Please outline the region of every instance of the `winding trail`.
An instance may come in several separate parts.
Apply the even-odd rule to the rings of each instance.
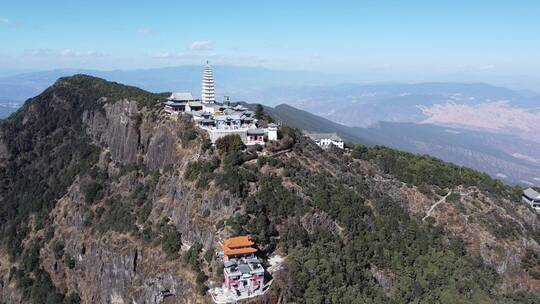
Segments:
[[[453,192],[451,191],[448,193],[438,201],[436,203],[431,206],[426,215],[426,216],[423,217],[422,220],[423,221],[430,216],[435,208],[440,204],[446,201],[446,198]]]

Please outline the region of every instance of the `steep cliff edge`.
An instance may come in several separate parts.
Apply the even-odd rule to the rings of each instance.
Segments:
[[[207,303],[206,286],[220,281],[219,266],[211,257],[220,237],[248,232],[255,238],[264,256],[279,253],[287,256],[286,268],[276,274],[271,293],[256,301],[265,302],[334,303],[415,301],[419,303],[491,303],[534,302],[540,292],[540,223],[537,215],[516,199],[514,190],[473,171],[461,172],[459,167],[382,148],[359,149],[349,153],[333,150],[323,151],[293,130],[282,129],[283,143],[293,145],[290,152],[272,156],[270,151],[243,151],[226,143],[215,148],[208,145],[206,134],[194,126],[188,115],[174,119],[163,116],[160,109],[163,96],[87,76],[81,75],[62,79],[42,94],[28,101],[23,108],[0,125],[0,158],[2,246],[0,250],[1,300],[7,303]],[[453,192],[424,219],[429,209],[447,193]]]

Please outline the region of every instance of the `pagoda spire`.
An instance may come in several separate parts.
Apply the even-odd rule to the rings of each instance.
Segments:
[[[206,64],[206,66],[205,64],[203,74],[202,89],[201,100],[202,98],[202,103],[214,103],[215,101],[214,81],[212,68],[209,64],[207,59]]]

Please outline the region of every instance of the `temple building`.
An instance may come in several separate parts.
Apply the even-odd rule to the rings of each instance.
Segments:
[[[251,258],[253,259],[231,260],[224,263],[224,283],[226,288],[230,290],[237,290],[241,293],[242,291],[246,292],[250,295],[259,292],[261,292],[264,285],[264,276],[265,270],[262,266],[257,258]]]
[[[258,129],[251,129],[247,130],[247,141],[246,145],[259,145],[264,146],[265,142],[264,141],[265,131],[266,130],[257,128]]]
[[[192,110],[190,105],[196,105],[201,103],[198,100],[194,99],[191,93],[180,92],[172,93],[165,103],[165,112],[169,114],[176,114],[184,112]]]
[[[222,247],[224,256],[223,258],[225,262],[231,259],[246,258],[254,258],[254,255],[257,251],[257,249],[253,247],[255,245],[248,236],[240,236],[227,239],[223,242]]]
[[[257,249],[253,247],[255,245],[248,236],[239,236],[224,240],[222,246],[222,250],[224,265],[224,288],[234,292],[239,295],[243,294],[247,296],[259,294],[263,292],[264,284],[265,270],[256,256]]]
[[[208,60],[207,63],[204,67],[201,98],[203,104],[211,104],[215,103],[215,98],[214,83],[213,72],[211,67],[208,63]]]

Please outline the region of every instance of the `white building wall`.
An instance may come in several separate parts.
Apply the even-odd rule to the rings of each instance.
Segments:
[[[323,138],[315,141],[317,145],[324,149],[328,148],[332,145],[333,145],[341,149],[344,149],[344,142],[342,141],[335,141],[331,139],[327,138]]]
[[[273,140],[277,140],[278,139],[277,128],[268,128],[268,140],[273,141]]]
[[[203,128],[208,132],[211,142],[214,143],[220,138],[228,135],[237,134],[241,137],[243,144],[247,143],[247,129],[229,129],[231,130],[223,129],[209,129]]]
[[[214,114],[215,112],[215,108],[212,104],[210,105],[203,103],[203,111],[206,112],[211,113],[209,114]]]
[[[527,203],[534,209],[539,212],[540,212],[540,201],[534,200],[530,200],[527,198],[523,196],[522,199],[523,201]]]

